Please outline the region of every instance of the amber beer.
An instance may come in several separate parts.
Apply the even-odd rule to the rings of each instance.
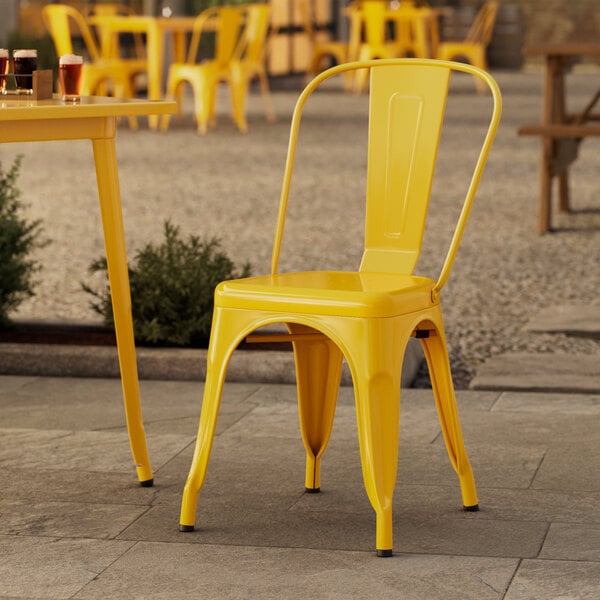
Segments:
[[[72,102],[79,102],[81,98],[80,93],[83,60],[82,56],[74,55],[65,55],[60,57],[59,62],[59,82],[63,101]]]
[[[7,76],[9,69],[9,53],[8,49],[0,48],[0,94],[6,94],[7,92],[6,88],[7,80]]]
[[[13,52],[13,72],[15,76],[16,90],[16,94],[33,94],[33,73],[37,68],[37,50],[33,49],[20,49]]]

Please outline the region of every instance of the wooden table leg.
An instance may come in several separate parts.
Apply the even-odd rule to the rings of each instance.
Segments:
[[[111,293],[126,418],[131,448],[139,480],[142,486],[151,486],[153,482],[153,475],[147,448],[146,439],[142,418],[131,307],[130,289],[123,224],[114,135],[116,128],[116,118],[106,118],[108,138],[92,139],[97,178],[101,214],[104,234],[109,281]]]
[[[551,212],[552,190],[551,151],[552,141],[548,139],[542,139],[541,165],[540,186],[540,195],[538,215],[539,221],[538,229],[541,234],[548,232],[551,228]]]

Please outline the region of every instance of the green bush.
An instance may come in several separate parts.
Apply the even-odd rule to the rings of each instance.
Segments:
[[[30,252],[37,247],[41,247],[45,244],[39,240],[40,229],[40,221],[28,222],[17,214],[23,206],[19,200],[20,192],[16,185],[22,158],[18,156],[11,167],[6,173],[0,162],[0,326],[6,326],[9,322],[8,313],[14,309],[25,299],[34,295],[33,289],[34,285],[33,274],[40,269],[39,265],[28,257]]]
[[[148,345],[169,346],[204,346],[209,338],[214,302],[213,298],[216,285],[224,280],[248,276],[250,272],[250,264],[243,265],[241,272],[237,274],[233,263],[220,249],[220,242],[215,238],[203,242],[196,236],[190,236],[187,241],[180,238],[179,229],[167,221],[164,226],[165,241],[160,245],[148,244],[135,255],[135,267],[129,267],[134,331],[137,342]],[[108,285],[101,291],[96,291],[86,284],[82,284],[83,289],[95,298],[91,305],[94,310],[101,315],[108,326],[114,326],[110,292]],[[106,272],[106,259],[102,258],[90,264],[90,273]]]

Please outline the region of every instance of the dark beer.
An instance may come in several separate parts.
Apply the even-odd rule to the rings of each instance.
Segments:
[[[81,56],[73,55],[60,56],[59,63],[59,82],[63,100],[68,101],[76,102],[80,100],[80,91],[83,60]]]
[[[26,49],[24,50],[15,50],[13,53],[13,72],[15,76],[16,90],[16,94],[31,94],[33,91],[33,71],[37,70],[37,51],[32,49]]]
[[[7,76],[9,68],[9,56],[8,49],[0,48],[0,94],[6,94],[6,90]]]

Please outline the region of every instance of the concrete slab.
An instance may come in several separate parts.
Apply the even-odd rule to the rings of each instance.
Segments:
[[[504,600],[538,600],[542,598],[563,598],[594,599],[600,597],[600,563],[592,562],[583,562],[574,560],[562,561],[524,560],[519,567]]]
[[[54,537],[20,536],[0,536],[0,597],[61,599],[72,597],[129,550],[135,543],[125,541],[86,539],[59,539]]]
[[[600,526],[592,526],[588,524],[560,523],[552,523],[539,556],[546,559],[593,561],[600,563]]]
[[[524,331],[554,333],[563,333],[571,335],[600,338],[600,305],[596,305],[580,304],[581,305],[567,305],[551,306],[539,311],[528,321],[524,327]]]
[[[470,384],[470,388],[476,390],[515,390],[584,393],[600,393],[600,362],[596,355],[579,355],[552,353],[541,354],[511,353],[491,357],[482,364]]]

